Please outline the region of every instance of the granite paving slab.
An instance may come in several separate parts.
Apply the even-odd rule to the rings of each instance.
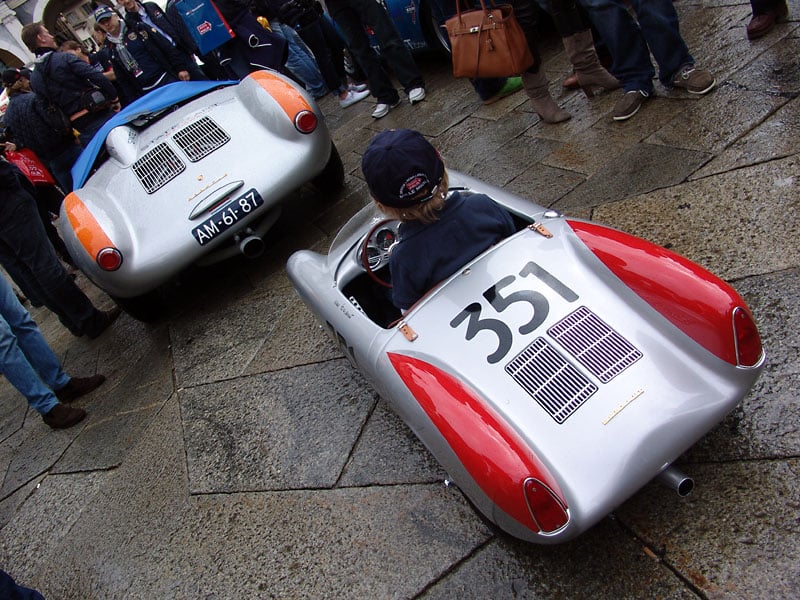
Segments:
[[[487,540],[490,533],[478,520],[464,519],[472,510],[456,490],[437,485],[391,486],[342,490],[190,496],[185,493],[188,483],[183,454],[178,403],[170,402],[122,467],[84,480],[69,490],[58,489],[57,478],[48,479],[40,502],[49,502],[93,492],[93,501],[72,513],[63,534],[54,534],[33,521],[40,503],[28,503],[3,533],[15,542],[0,547],[0,560],[49,598],[147,599],[168,597],[179,599],[231,597],[231,590],[244,597],[303,598],[407,598],[443,574],[451,563],[459,561]],[[9,555],[32,558],[24,561],[8,560]],[[53,572],[72,574],[68,577],[50,577]]]
[[[654,557],[652,551],[611,519],[606,519],[577,539],[559,546],[540,546],[528,544],[500,535],[479,549],[419,596],[425,600],[459,598],[469,599],[504,598],[524,599],[565,598],[585,599],[600,598],[631,599],[651,598],[696,600],[697,595],[678,577]]]
[[[674,186],[686,180],[689,175],[710,159],[711,155],[707,153],[642,143],[627,149],[606,164],[602,170],[552,204],[553,208],[563,210],[597,206],[654,190]]]
[[[786,269],[798,265],[800,251],[795,241],[800,231],[800,197],[797,176],[799,158],[795,156],[709,177],[603,206],[594,210],[593,218],[673,250],[708,268],[723,279],[734,280],[755,274]]]
[[[688,498],[665,497],[664,488],[651,484],[616,511],[618,518],[656,550],[661,561],[698,589],[699,593],[709,598],[749,598],[756,599],[793,598],[800,587],[800,550],[796,542],[800,529],[800,503],[794,484],[800,474],[800,462],[796,458],[783,461],[716,462],[689,465],[697,486]]]
[[[691,176],[690,179],[702,178],[710,175],[789,156],[795,153],[800,144],[800,99],[794,99],[784,105],[763,122],[736,141],[706,165]]]
[[[179,392],[191,492],[200,493],[332,487],[336,483],[375,401],[374,394],[344,358],[323,363],[185,389]]]
[[[343,487],[350,487],[376,485],[394,485],[404,483],[444,482],[447,477],[446,473],[415,435],[384,401],[379,401],[370,415],[354,448],[338,484]]]

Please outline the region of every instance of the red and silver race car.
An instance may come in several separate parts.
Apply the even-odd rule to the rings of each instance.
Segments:
[[[433,289],[401,317],[389,300],[388,256],[398,235],[397,222],[383,220],[372,205],[363,208],[339,233],[326,256],[303,250],[290,257],[287,270],[295,289],[355,365],[419,437],[467,497],[487,518],[517,538],[539,543],[563,542],[585,531],[655,477],[664,479],[685,495],[694,484],[670,464],[724,418],[750,390],[764,365],[764,353],[752,314],[735,289],[701,267],[667,249],[602,225],[568,217],[451,170],[451,187],[487,194],[513,214],[518,231],[474,259]]]

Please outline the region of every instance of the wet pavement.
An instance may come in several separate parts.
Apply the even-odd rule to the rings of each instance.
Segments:
[[[304,190],[296,194],[273,231],[264,257],[193,271],[167,292],[162,323],[147,326],[124,315],[98,340],[73,339],[45,309],[33,309],[34,316],[72,375],[106,374],[108,382],[76,403],[91,413],[83,424],[65,431],[50,431],[5,381],[0,388],[0,567],[51,599],[174,598],[797,598],[800,588],[800,248],[800,99],[800,29],[796,17],[759,41],[748,42],[743,31],[750,14],[749,3],[678,1],[683,34],[698,62],[716,72],[718,88],[703,98],[662,90],[631,121],[616,123],[608,116],[619,92],[605,93],[589,101],[579,92],[561,92],[560,81],[571,69],[557,38],[543,41],[553,92],[574,118],[561,126],[541,123],[521,92],[484,107],[466,81],[454,80],[442,60],[419,59],[428,83],[428,99],[413,107],[405,103],[377,122],[369,100],[342,111],[331,97],[320,102],[348,172],[345,191],[333,201]],[[737,410],[677,462],[696,482],[695,492],[684,500],[657,483],[650,483],[592,529],[567,545],[541,547],[513,540],[486,525],[417,440],[342,356],[294,293],[283,268],[291,252],[305,247],[325,251],[337,229],[368,200],[358,167],[361,153],[377,130],[397,126],[418,128],[439,147],[448,165],[572,215],[591,218],[672,248],[731,282],[753,308],[769,358],[764,374]],[[112,302],[81,276],[80,283],[102,307]]]

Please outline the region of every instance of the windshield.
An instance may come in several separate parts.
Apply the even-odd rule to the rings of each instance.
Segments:
[[[366,234],[365,224],[371,221],[376,221],[385,218],[374,203],[371,202],[356,213],[340,230],[335,237],[330,247],[329,254],[334,255],[351,245],[356,241],[355,236]]]

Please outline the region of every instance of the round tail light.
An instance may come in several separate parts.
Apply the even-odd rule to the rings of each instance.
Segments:
[[[301,110],[295,117],[294,121],[296,129],[302,133],[308,134],[312,132],[316,129],[318,122],[317,116],[313,111],[307,110]]]
[[[107,247],[102,249],[97,253],[96,260],[99,267],[105,271],[114,271],[120,268],[123,261],[122,254],[115,248]]]

